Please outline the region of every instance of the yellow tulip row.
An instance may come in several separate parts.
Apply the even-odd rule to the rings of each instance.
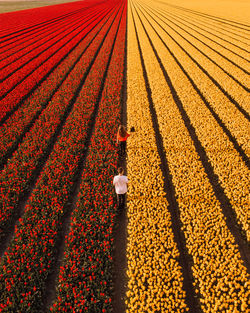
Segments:
[[[222,53],[224,51],[223,47],[234,52],[238,54],[244,58],[248,58],[248,52],[246,51],[248,48],[248,43],[243,41],[242,40],[242,33],[236,31],[232,31],[228,28],[224,26],[219,23],[216,24],[201,17],[195,16],[187,12],[173,10],[173,8],[166,10],[161,5],[156,7],[163,12],[167,12],[169,17],[171,17],[186,24],[187,26],[192,27],[195,32],[195,36],[199,32],[201,37],[202,34],[203,41],[209,44],[211,40],[218,42],[217,49],[215,49]],[[237,62],[238,58],[235,58],[236,63]]]
[[[154,15],[158,23],[178,42],[179,46],[172,39],[156,22],[151,19],[152,23],[157,31],[180,62],[206,99],[233,135],[237,140],[244,150],[249,152],[249,145],[250,135],[248,130],[249,122],[228,98],[224,94],[192,60],[182,49],[189,53],[218,83],[234,98],[239,102],[243,109],[250,113],[249,102],[249,96],[247,92],[230,78],[225,79],[227,75],[203,56],[193,47],[171,29],[164,23]],[[242,72],[242,78],[248,87],[250,82],[249,74],[248,76]],[[245,68],[249,68],[249,66],[245,64]],[[143,10],[145,14],[148,10]]]
[[[127,97],[128,127],[135,126],[136,133],[128,138],[128,158],[127,169],[130,182],[128,200],[128,216],[127,273],[128,279],[126,307],[128,313],[137,312],[183,312],[188,312],[185,302],[185,292],[183,288],[183,279],[181,269],[178,260],[179,255],[171,227],[171,219],[165,192],[162,173],[160,167],[160,158],[158,154],[149,108],[138,51],[135,47],[136,41],[130,12],[128,18],[128,76]]]
[[[171,8],[167,7],[162,3],[157,3],[147,0],[146,2],[151,8],[156,9],[162,14],[165,14],[168,18],[170,17],[169,12],[170,14],[174,13],[177,17],[179,16],[180,24],[183,28],[184,27],[183,23],[191,27],[196,29],[198,32],[193,31],[188,27],[185,29],[193,34],[196,37],[202,40],[202,41],[210,46],[238,65],[244,68],[249,67],[247,59],[249,59],[249,53],[235,46],[230,44],[231,40],[225,35],[221,34],[217,34],[217,37],[210,33],[205,32],[210,30],[209,25],[205,26],[198,27],[194,27],[194,25],[190,25],[190,23],[196,23],[197,15],[193,21],[185,22],[186,18],[183,18],[182,13],[180,16],[180,11],[177,12]],[[178,27],[171,25],[178,31],[180,30]],[[247,45],[243,44],[243,48],[247,49]],[[187,40],[190,37],[185,33],[185,38],[187,35]],[[139,3],[145,4],[144,0]],[[237,68],[233,67],[236,72],[237,74]],[[173,20],[173,15],[171,19],[176,23],[178,22]],[[240,44],[236,40],[236,45]],[[228,42],[224,41],[223,39],[230,41]],[[215,34],[214,30],[211,32]],[[239,57],[238,54],[244,58]],[[204,45],[202,49],[205,49]],[[202,28],[205,29],[205,30],[200,29]],[[211,38],[212,40],[207,39]],[[247,74],[244,75],[247,77]],[[159,17],[163,17],[159,15]],[[207,36],[208,38],[204,37]],[[194,39],[191,40],[194,41]]]
[[[249,170],[229,139],[223,130],[216,121],[186,76],[170,54],[149,24],[141,14],[146,27],[161,59],[163,64],[169,75],[189,117],[199,139],[213,167],[215,174],[217,174],[220,182],[236,214],[239,224],[245,233],[249,242],[250,240],[250,227],[249,210],[246,209],[249,205]],[[245,142],[246,151],[250,152],[249,146],[250,136],[246,122],[242,115],[236,109],[231,106],[226,107],[220,105],[221,108],[220,115],[231,116],[232,127],[237,134],[239,129],[243,130],[239,136],[245,136]],[[189,66],[185,56],[173,46],[173,50],[179,60],[189,73],[193,80],[202,85],[204,81],[202,75],[199,79],[200,72],[194,72],[197,68]],[[150,20],[160,34],[166,41],[169,47],[171,45],[168,39],[164,34],[163,30],[158,27],[154,21]],[[214,94],[213,104],[219,101],[217,94]],[[213,86],[205,91],[208,95]],[[225,79],[222,76],[221,80]]]
[[[237,102],[243,106],[245,105],[248,94],[244,88],[233,79],[234,78],[244,85],[250,85],[250,80],[249,75],[220,55],[221,54],[231,60],[233,55],[235,59],[239,60],[240,65],[246,68],[249,66],[247,61],[229,52],[195,31],[189,27],[190,25],[182,20],[176,19],[168,14],[168,11],[151,8],[151,6],[145,6],[150,14],[160,22],[164,27],[181,45],[185,44],[185,48],[202,66],[211,75],[218,81],[221,85]],[[216,65],[201,53],[198,49],[208,56],[212,60],[221,66],[221,68]],[[247,53],[241,50],[241,54],[247,54]],[[238,50],[234,46],[231,50]],[[233,77],[232,79],[225,71]],[[220,41],[217,37],[215,41]],[[216,53],[217,50],[220,54]],[[248,58],[247,55],[244,57]],[[181,36],[185,38],[184,40]]]
[[[176,196],[180,212],[180,217],[188,251],[193,260],[192,273],[195,280],[195,291],[200,302],[202,311],[207,313],[222,312],[245,312],[249,295],[249,276],[241,258],[239,251],[234,239],[227,226],[219,203],[215,196],[198,154],[178,109],[145,33],[134,7],[134,0],[129,10],[133,11],[149,82],[153,101],[157,115],[160,130],[167,159],[175,188]],[[166,52],[163,58],[164,49],[153,33],[142,14],[139,14],[152,39],[158,52],[167,68],[176,70],[171,76],[175,75],[174,85],[180,82],[184,94],[182,98],[186,110],[190,105],[189,115],[192,108],[199,115],[200,110],[194,106],[192,99],[194,93],[185,89],[187,82],[182,77],[176,67],[172,67],[174,62]],[[137,49],[137,42],[132,38],[133,26],[130,20],[129,29],[131,46],[128,52],[128,67],[136,67],[138,72],[139,61],[134,59]],[[146,99],[137,100],[131,96],[128,100],[129,107],[134,109],[128,111],[128,120],[133,119],[132,114],[143,107],[143,112],[146,111]],[[128,94],[133,93],[133,86],[130,81],[132,79],[143,85],[143,78],[135,71],[132,76],[128,71]],[[143,171],[152,171],[152,162],[145,164],[140,164],[137,159],[134,169],[141,165]],[[136,146],[144,145],[140,142],[145,138],[134,138]],[[137,199],[137,194],[134,190],[130,190],[130,198]],[[204,127],[209,127],[209,120],[205,123]],[[129,154],[129,169],[132,161]],[[139,87],[134,92],[137,97]],[[207,134],[210,139],[211,128]],[[135,259],[134,266],[139,263]],[[211,145],[210,141],[206,145]],[[229,163],[233,161],[229,158]],[[212,151],[217,154],[216,150]]]
[[[249,2],[244,0],[236,1],[225,0],[220,2],[217,0],[204,1],[190,0],[179,0],[157,1],[151,0],[156,5],[161,5],[165,3],[165,8],[168,8],[169,11],[174,11],[179,14],[182,13],[188,14],[190,16],[196,21],[202,21],[210,26],[215,26],[217,29],[222,30],[220,29],[227,30],[231,35],[231,31],[234,35],[237,34],[242,36],[248,34],[248,29],[249,27],[245,25],[249,23],[249,14],[250,6]]]

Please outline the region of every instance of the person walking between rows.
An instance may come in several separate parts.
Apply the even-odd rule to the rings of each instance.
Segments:
[[[117,136],[117,142],[119,145],[119,152],[121,156],[124,156],[126,153],[126,144],[127,138],[131,135],[127,133],[125,126],[121,125],[120,125],[118,129]]]
[[[124,171],[122,167],[119,167],[118,170],[118,175],[113,177],[115,178],[113,180],[113,185],[115,186],[115,190],[117,195],[118,209],[119,210],[121,211],[124,208],[125,204],[125,197],[127,192],[127,188],[128,180],[127,176],[123,175],[124,173]]]

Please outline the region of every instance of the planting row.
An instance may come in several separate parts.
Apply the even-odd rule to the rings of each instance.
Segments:
[[[20,107],[3,125],[0,129],[0,164],[2,165],[17,146],[24,134],[27,129],[28,131],[32,124],[47,105],[67,77],[78,63],[85,53],[88,53],[89,46],[95,38],[110,15],[110,10],[104,10],[98,18],[98,21],[94,20],[89,26],[85,35],[75,47],[72,47],[70,54],[63,60],[60,63],[48,77],[34,92],[28,99],[24,101]]]
[[[168,4],[166,5],[172,9],[170,10],[183,14],[187,14],[194,19],[210,24],[212,23],[222,29],[237,33],[242,35],[246,34],[249,30],[249,25],[244,21],[248,20],[248,11],[243,9],[238,3],[231,3],[230,5],[222,6],[212,5],[208,6],[205,4],[201,6],[198,10],[180,6]]]
[[[34,178],[37,173],[37,169],[46,158],[51,146],[56,139],[57,133],[59,132],[63,122],[74,104],[74,99],[78,89],[80,88],[94,60],[96,54],[102,45],[106,33],[113,19],[109,19],[91,44],[86,52],[80,59],[74,68],[63,82],[52,98],[49,102],[46,108],[39,117],[24,138],[22,142],[5,167],[0,175],[1,189],[2,196],[0,200],[1,205],[0,216],[0,239],[4,234],[6,229],[12,224],[14,219],[23,194],[29,189]]]
[[[164,11],[156,10],[151,8],[150,11],[153,15],[155,15],[170,27],[176,33],[182,38],[191,46],[198,51],[198,55],[203,55],[205,60],[209,63],[211,62],[218,67],[218,74],[214,71],[214,75],[225,75],[226,82],[222,85],[229,93],[227,80],[229,80],[229,77],[235,81],[241,86],[246,89],[248,85],[244,78],[247,78],[247,72],[244,68],[243,70],[233,63],[232,62],[231,58],[224,53],[223,49],[220,49],[220,46],[214,46],[214,44],[218,42],[214,40],[205,35],[181,20],[174,18]],[[242,58],[245,62],[247,57],[248,56],[242,57],[238,54],[236,54],[238,58]],[[235,91],[235,99],[238,100],[238,95]],[[206,64],[204,61],[204,68],[206,68]]]
[[[26,59],[23,64],[22,60],[19,60],[16,62],[11,63],[11,65],[4,69],[4,74],[0,75],[1,82],[0,85],[1,90],[0,95],[2,98],[17,85],[19,84],[37,68],[47,59],[49,59],[55,52],[64,47],[64,44],[73,37],[73,38],[81,32],[82,28],[82,20],[78,20],[76,24],[71,23],[72,29],[70,26],[69,30],[61,32],[61,34],[56,34],[50,41],[47,37],[44,42],[42,40],[38,50],[34,49],[30,54],[26,56]]]
[[[65,3],[65,4],[49,6],[20,11],[16,12],[6,13],[1,14],[1,22],[2,28],[0,32],[0,42],[4,42],[7,36],[13,35],[14,37],[23,33],[28,33],[44,25],[52,24],[66,17],[74,14],[80,11],[89,7],[93,6],[93,2],[89,0],[83,2]],[[96,0],[95,5],[101,3]]]
[[[208,20],[205,21],[196,17],[196,18],[193,17],[189,14],[182,12],[178,11],[180,12],[171,11],[170,15],[181,19],[189,24],[193,26],[200,31],[205,35],[215,40],[218,38],[225,42],[228,47],[232,47],[231,46],[227,44],[230,44],[236,47],[242,51],[246,51],[247,47],[247,45],[244,41],[242,37],[242,36],[231,30],[227,28],[222,26],[218,23],[217,24],[209,22]]]
[[[38,26],[32,31],[27,31],[22,34],[18,34],[6,36],[6,40],[0,46],[0,56],[1,54],[0,60],[4,62],[6,58],[11,57],[19,56],[22,52],[27,54],[30,49],[31,45],[39,44],[39,40],[50,33],[50,31],[56,29],[75,17],[84,16],[83,12],[80,11],[73,14],[73,16],[67,15],[63,18],[61,18],[57,21],[53,22],[51,25],[47,24],[42,25]],[[86,10],[86,13],[90,11],[92,10]]]
[[[57,299],[51,308],[52,312],[112,312],[112,306],[113,284],[112,280],[113,266],[112,254],[113,250],[113,234],[117,207],[113,202],[113,192],[112,179],[115,174],[118,156],[115,144],[115,134],[120,120],[121,108],[121,91],[123,80],[123,68],[126,26],[126,5],[123,16],[114,49],[105,85],[100,103],[99,110],[90,144],[89,149],[82,176],[78,200],[76,207],[72,213],[72,220],[69,233],[66,239],[66,246],[63,263],[60,269],[58,286]]]
[[[158,11],[152,15],[157,19],[161,26],[163,26],[167,35],[171,37],[193,61],[193,62],[198,61],[198,65],[203,72],[212,77],[214,83],[220,87],[221,91],[224,91],[225,95],[229,95],[241,106],[246,109],[249,107],[245,104],[249,87],[249,72],[247,71],[248,65],[248,60],[243,60],[243,66],[238,66],[234,63],[232,63],[232,57],[220,52],[219,51],[218,47],[213,47],[212,43],[207,44],[204,40],[200,40],[199,36],[187,30],[187,27],[181,27],[177,24],[166,18],[166,14],[158,16]],[[232,84],[235,88],[230,88]],[[215,83],[219,83],[219,85]]]
[[[197,85],[201,85],[200,89],[205,96],[208,97],[205,91],[208,85],[213,95],[218,94],[218,101],[230,105],[235,112],[235,104],[248,112],[249,112],[246,99],[247,99],[247,91],[249,88],[248,62],[246,60],[242,60],[243,63],[241,67],[231,63],[232,57],[230,56],[224,59],[225,53],[218,54],[218,47],[213,47],[211,43],[207,46],[197,40],[197,36],[194,36],[193,33],[187,32],[185,28],[182,29],[176,24],[172,26],[165,17],[154,12],[148,11],[154,26],[161,35],[164,41],[169,40],[169,47],[174,53],[178,59],[183,60],[183,65],[187,64],[187,71],[192,78],[193,73],[199,73],[198,79],[195,75],[194,81]],[[231,123],[225,119],[225,124]],[[144,8],[144,12],[149,10]],[[228,119],[232,118],[228,115]],[[202,81],[203,85],[199,82]]]
[[[46,298],[47,284],[48,277],[54,270],[59,247],[58,242],[65,218],[72,208],[70,204],[75,180],[83,157],[96,113],[98,101],[106,71],[108,66],[122,11],[120,9],[109,29],[108,34],[82,88],[78,92],[74,106],[64,126],[60,135],[25,208],[24,214],[15,229],[15,235],[1,262],[2,273],[0,277],[1,295],[1,307],[3,312],[8,312],[12,309],[30,312],[44,312],[46,304]],[[106,25],[101,31],[106,32]]]
[[[165,72],[155,55],[164,53],[164,59],[170,60],[166,55],[165,48],[143,15],[138,16],[138,12],[133,5],[133,10],[141,48],[151,91],[152,98],[157,116],[161,136],[175,191],[183,232],[185,236],[187,249],[192,261],[192,274],[194,278],[194,286],[203,312],[244,312],[248,306],[247,301],[249,293],[249,277],[234,239],[228,228],[219,202],[216,197],[205,170],[204,165],[201,161],[201,153],[197,139],[196,133],[192,131],[190,124],[184,116],[186,107],[192,107],[200,115],[200,110],[194,108],[194,102],[189,100],[192,93],[185,93],[182,99],[176,92],[172,80],[172,74],[168,76],[168,69],[171,70],[172,62],[167,62]],[[221,150],[217,152],[215,142],[219,139],[215,138],[213,143],[208,143],[211,152],[220,154]],[[177,80],[181,81],[182,77],[175,67],[175,85]],[[181,92],[185,91],[186,82],[182,82]],[[151,42],[149,40],[143,26],[147,29]],[[206,134],[209,139],[211,128]],[[137,43],[134,41],[131,46],[136,47]],[[151,46],[153,41],[156,53]],[[130,196],[137,197],[134,193]],[[229,158],[229,163],[233,162]],[[209,121],[205,123],[213,123]]]
[[[185,299],[186,295],[183,286],[183,279],[182,270],[179,263],[179,253],[174,239],[170,214],[168,210],[169,203],[166,198],[162,173],[160,167],[160,158],[158,154],[155,136],[151,119],[145,84],[143,79],[143,75],[133,22],[131,14],[131,7],[128,9],[128,36],[127,105],[128,127],[134,126],[137,134],[130,136],[128,143],[128,155],[127,166],[129,181],[128,209],[127,213],[128,217],[127,271],[128,281],[126,297],[127,312],[188,312]]]
[[[161,12],[165,14],[170,18],[179,23],[188,27],[188,29],[192,29],[195,33],[200,35],[203,40],[208,43],[211,41],[215,43],[219,46],[218,50],[223,51],[222,46],[224,46],[226,50],[230,51],[234,54],[238,56],[243,59],[248,59],[247,48],[247,43],[245,42],[235,35],[231,35],[229,30],[222,32],[220,31],[218,26],[211,25],[199,22],[187,16],[180,14],[168,13],[164,10],[161,9]]]
[[[182,12],[176,12],[173,10],[166,10],[166,8],[161,5],[155,6],[150,5],[151,9],[153,9],[159,12],[159,16],[162,14],[170,21],[179,23],[177,25],[186,25],[186,30],[192,29],[192,35],[196,36],[206,43],[212,47],[216,48],[217,53],[225,53],[224,57],[228,57],[232,56],[234,58],[230,61],[235,61],[236,63],[241,60],[245,60],[249,58],[247,51],[247,40],[239,42],[240,37],[233,35],[233,38],[229,37],[230,31],[227,27],[227,32],[221,32],[217,30],[220,29],[220,23],[211,25],[208,21],[199,22],[199,17],[198,19],[190,16],[191,15],[184,15],[184,17]]]
[[[242,158],[240,153],[242,148],[248,154],[249,131],[247,126],[248,122],[236,108],[229,101],[222,102],[220,90],[215,93],[212,85],[203,92],[200,86],[204,84],[205,78],[199,74],[199,78],[194,69],[190,70],[191,66],[184,65],[185,56],[182,54],[178,54],[178,47],[172,47],[162,28],[158,27],[151,19],[152,24],[142,15],[145,26],[167,74],[172,82],[178,96],[182,102],[189,118],[206,153],[208,158],[212,165],[215,173],[219,178],[219,180],[237,216],[238,221],[246,234],[249,241],[250,237],[250,227],[247,209],[248,201],[249,168]],[[226,125],[217,123],[223,119],[231,123]],[[232,138],[237,139],[236,146]],[[151,27],[155,25],[155,30]],[[166,62],[166,60],[171,60],[171,62]],[[167,47],[165,42],[168,42]],[[169,47],[173,48],[170,51]],[[223,80],[224,76],[220,78]],[[222,129],[221,124],[224,126]]]
[[[28,39],[28,42],[23,42],[19,45],[14,43],[16,48],[18,47],[17,51],[11,51],[8,49],[8,53],[4,53],[1,55],[2,59],[0,62],[0,69],[1,67],[0,78],[1,82],[8,78],[25,65],[29,63],[34,59],[41,55],[44,51],[49,49],[57,42],[65,36],[68,36],[70,32],[78,28],[83,21],[88,20],[93,12],[86,12],[85,15],[82,14],[76,17],[76,16],[67,19],[61,23],[57,24],[56,27],[47,27],[44,32],[40,36],[36,34],[35,38]]]
[[[22,71],[17,71],[14,75],[2,83],[7,89],[2,96],[1,104],[2,108],[0,115],[0,120],[10,111],[14,108],[22,101],[25,96],[27,97],[31,91],[39,86],[40,82],[59,64],[62,59],[66,57],[71,50],[82,38],[94,25],[91,25],[91,19],[89,22],[88,19],[80,26],[80,30],[73,31],[71,35],[69,32],[69,38],[65,37],[51,48],[37,58],[36,58],[31,62],[34,64],[34,68],[29,63],[20,70]],[[103,3],[99,8],[100,12],[107,7],[107,3]],[[98,24],[98,19],[94,15],[93,20]],[[4,87],[3,90],[4,93]]]

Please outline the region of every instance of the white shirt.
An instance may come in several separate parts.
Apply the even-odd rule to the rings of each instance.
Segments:
[[[115,190],[117,194],[123,194],[127,192],[127,186],[128,180],[127,176],[122,175],[118,175],[114,177],[113,182],[114,187],[115,185]]]

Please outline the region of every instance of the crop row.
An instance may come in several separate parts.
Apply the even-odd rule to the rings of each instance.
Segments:
[[[220,38],[224,41],[238,47],[240,50],[245,51],[247,48],[247,43],[242,40],[242,36],[231,30],[227,28],[223,27],[219,24],[215,24],[208,21],[203,21],[205,20],[195,18],[188,14],[179,11],[178,13],[171,10],[170,15],[181,19],[189,24],[202,31],[208,36],[216,40],[216,38]]]
[[[200,74],[197,76],[196,68],[192,68],[188,64],[184,54],[178,52],[178,47],[171,45],[165,33],[153,20],[151,25],[144,18],[146,27],[159,55],[160,59],[175,87],[177,93],[181,100],[200,141],[206,152],[209,159],[230,202],[239,222],[246,234],[249,241],[250,239],[250,228],[247,209],[248,200],[249,169],[234,146],[234,144],[223,130],[214,117],[217,112],[223,123],[224,118],[231,124],[226,123],[229,129],[235,137],[244,150],[248,153],[248,143],[250,139],[247,125],[247,121],[236,109],[230,102],[224,99],[224,103],[219,91],[213,90],[213,84],[208,87],[201,87],[205,82],[205,77]],[[168,50],[164,43],[168,40]],[[171,60],[170,64],[164,60]],[[220,80],[224,80],[224,76],[221,76]],[[155,26],[155,31],[151,28]],[[236,184],[236,177],[238,183]],[[196,91],[200,91],[200,94]],[[213,98],[211,96],[212,92]]]
[[[81,15],[77,17],[73,17],[64,21],[61,23],[56,25],[56,27],[48,27],[45,31],[41,36],[36,35],[35,40],[33,38],[27,42],[18,45],[14,42],[15,46],[19,48],[14,54],[12,50],[10,54],[10,49],[8,49],[7,53],[2,54],[2,59],[0,62],[0,69],[1,67],[0,78],[1,82],[8,78],[17,71],[37,57],[43,52],[51,47],[61,38],[61,39],[75,29],[77,29],[77,26],[84,21],[88,20],[89,16],[93,15],[93,12],[85,12],[85,15]]]
[[[10,88],[8,93],[6,93],[0,103],[1,103],[2,109],[0,115],[0,120],[13,108],[26,96],[30,93],[32,89],[37,88],[41,80],[56,67],[62,58],[63,58],[70,52],[71,48],[75,46],[90,29],[89,23],[87,20],[81,27],[80,31],[70,34],[72,36],[56,44],[53,49],[50,49],[41,56],[43,63],[41,65],[38,58],[33,61],[38,67],[29,70],[30,64],[26,64],[28,65],[22,69],[22,77],[20,77],[21,73],[18,72],[6,82],[12,83],[8,86],[12,88]],[[100,10],[104,9],[108,4],[102,4],[99,9]],[[96,23],[99,21],[96,19]]]
[[[205,40],[201,40],[198,35],[194,35],[193,32],[188,31],[186,26],[182,27],[179,25],[166,18],[166,14],[161,14],[153,12],[152,16],[156,17],[159,21],[160,25],[164,27],[165,31],[180,47],[184,47],[184,51],[194,62],[198,60],[198,65],[204,73],[208,73],[207,76],[212,75],[212,80],[229,99],[233,98],[235,102],[247,110],[248,106],[245,104],[247,97],[247,92],[249,89],[249,73],[246,69],[248,68],[248,61],[243,58],[244,67],[239,67],[236,63],[232,62],[231,57],[226,57],[227,54],[219,52],[218,48],[213,46],[211,43],[207,44]]]
[[[200,18],[197,16],[193,16],[187,12],[184,12],[180,10],[176,11],[171,9],[170,14],[173,16],[179,17],[184,21],[188,21],[190,25],[191,24],[198,27],[203,30],[205,30],[205,33],[208,33],[214,37],[223,35],[223,38],[228,38],[232,39],[237,43],[243,43],[245,48],[246,48],[246,44],[245,43],[241,41],[241,35],[237,34],[237,30],[233,30],[219,23],[214,23],[213,21],[206,19]]]
[[[249,79],[248,75],[249,73],[246,69],[248,68],[248,64],[247,60],[242,60],[243,64],[242,66],[238,66],[235,62],[232,62],[232,57],[226,57],[224,53],[219,53],[217,48],[212,45],[204,46],[204,43],[200,44],[197,40],[195,36],[186,33],[186,29],[180,30],[179,31],[175,24],[173,28],[161,15],[154,13],[150,19],[156,19],[157,25],[163,28],[165,33],[165,37],[170,38],[171,47],[179,46],[174,50],[179,50],[183,57],[190,62],[198,73],[199,71],[204,79],[204,85],[211,85],[211,81],[215,85],[214,88],[216,92],[220,90],[221,92],[221,101],[232,103],[231,105],[235,105],[243,107],[246,111],[250,111],[246,103],[247,91],[249,88]],[[238,94],[242,94],[241,98]],[[211,53],[212,50],[213,56]]]
[[[140,62],[140,58],[131,13],[131,9],[129,6],[128,15],[128,36],[127,107],[128,126],[136,128],[136,134],[130,136],[128,143],[128,154],[127,167],[129,182],[128,209],[127,213],[128,217],[127,270],[128,281],[126,298],[127,312],[188,312],[185,300],[186,295],[183,286],[183,276],[179,261],[179,253],[174,238],[171,222],[171,218],[168,208],[169,204],[166,198],[162,173],[160,167],[160,163],[153,126],[151,119],[145,84],[143,80],[143,73]]]
[[[203,55],[205,57],[204,59],[211,62],[218,67],[219,72],[218,75],[223,72],[223,74],[227,80],[230,78],[234,80],[238,84],[245,89],[248,89],[243,85],[247,83],[244,78],[247,78],[247,72],[244,68],[243,70],[235,64],[231,62],[231,59],[227,57],[222,49],[215,48],[213,44],[218,42],[213,40],[199,31],[189,26],[189,24],[185,23],[181,20],[171,17],[169,18],[168,14],[164,11],[154,10],[151,9],[150,11],[157,16],[180,36],[191,46],[198,51],[199,55]],[[242,58],[245,62],[247,56],[243,57],[239,54],[236,53],[237,57]],[[227,82],[225,82],[223,86],[227,90]],[[236,93],[236,100],[238,100],[238,94]],[[242,54],[244,55],[244,51]]]
[[[17,111],[10,117],[7,120],[0,129],[0,164],[2,165],[10,155],[10,153],[14,151],[18,144],[25,133],[47,105],[66,78],[78,63],[80,59],[87,50],[92,41],[94,40],[103,25],[111,15],[105,10],[101,12],[100,16],[90,23],[85,35],[75,47],[72,47],[71,51],[64,60],[63,59],[60,63],[48,77],[33,93],[29,98],[25,100]],[[107,18],[104,19],[105,14]]]
[[[1,189],[1,197],[0,202],[1,206],[0,215],[0,221],[1,229],[0,238],[4,234],[5,230],[13,221],[23,193],[28,190],[33,179],[36,174],[37,168],[46,156],[53,142],[56,138],[56,134],[60,129],[62,123],[67,116],[73,104],[72,102],[79,87],[84,81],[84,77],[88,72],[90,66],[91,66],[95,56],[104,39],[105,34],[112,21],[110,19],[104,26],[95,39],[88,48],[87,53],[82,56],[75,67],[67,77],[52,98],[46,108],[39,117],[28,133],[27,133],[19,147],[13,155],[13,156],[4,168],[0,175]]]
[[[171,10],[166,10],[162,5],[155,7],[154,9],[169,17],[172,20],[179,21],[183,26],[184,24],[194,31],[194,33],[201,35],[203,39],[208,43],[212,43],[217,44],[218,51],[222,52],[225,51],[231,51],[231,53],[237,55],[243,59],[248,58],[247,51],[247,43],[244,37],[243,38],[239,35],[230,31],[230,29],[221,28],[221,24],[217,23],[212,24],[208,22],[210,21],[197,19],[197,17],[193,17],[189,14],[190,15],[183,15],[183,12]]]
[[[112,178],[115,173],[118,157],[115,142],[115,134],[120,120],[121,108],[121,90],[123,82],[123,68],[126,25],[126,5],[122,18],[104,88],[95,125],[83,171],[77,204],[72,214],[71,230],[66,239],[66,246],[63,263],[60,268],[57,299],[51,308],[52,312],[112,312],[112,306],[113,284],[112,280],[113,266],[112,254],[113,248],[113,233],[117,206],[113,202],[113,193]]]
[[[244,20],[244,14],[241,13],[248,13],[242,11],[237,4],[231,6],[230,9],[240,12],[241,14],[236,17],[234,22],[232,15],[233,17],[234,13],[233,11],[230,19],[221,17],[225,16],[225,7],[221,6],[218,10],[218,6],[210,6],[209,10],[211,14],[206,10],[208,12],[200,12],[203,10],[194,10],[186,8],[180,6],[170,5],[169,5],[173,11],[174,10],[179,13],[183,13],[187,14],[192,17],[207,23],[217,25],[221,28],[236,32],[240,34],[246,34],[249,30],[249,25],[247,25],[243,22]],[[211,8],[212,10],[213,13],[211,13]],[[219,12],[221,11],[221,8],[223,12]],[[219,15],[221,16],[220,18]],[[235,21],[238,20],[237,22]]]
[[[81,10],[91,7],[91,1],[86,1],[83,3],[79,3],[79,2],[54,6],[36,8],[32,9],[15,12],[1,14],[1,24],[2,28],[0,34],[1,43],[5,41],[7,36],[9,37],[11,34],[14,37],[21,34],[26,34],[44,25],[47,25],[55,23],[59,20],[63,19],[68,16],[72,15]],[[98,0],[95,4],[99,4]]]
[[[4,40],[0,46],[0,53],[1,57],[0,59],[1,61],[8,57],[13,57],[11,56],[17,53],[18,53],[25,48],[29,50],[30,46],[35,44],[38,43],[41,38],[52,30],[57,29],[57,26],[63,25],[72,18],[73,18],[75,14],[83,16],[83,12],[76,12],[72,17],[70,16],[65,16],[64,18],[60,18],[59,20],[54,22],[51,24],[45,24],[37,26],[34,30],[31,30],[22,34],[15,34],[14,36],[10,34],[5,36],[5,42]]]
[[[234,239],[227,226],[220,204],[215,195],[198,153],[197,148],[193,142],[194,136],[188,123],[183,118],[184,106],[177,93],[173,94],[174,88],[168,75],[164,74],[153,50],[143,27],[145,26],[157,52],[165,51],[156,35],[142,14],[138,18],[137,11],[133,9],[137,31],[151,91],[152,98],[156,112],[166,157],[175,189],[175,194],[178,204],[180,217],[188,251],[192,261],[192,274],[194,278],[194,286],[203,312],[244,312],[247,308],[247,301],[249,294],[249,277]],[[185,97],[186,106],[192,106],[193,102],[189,100],[192,94],[188,93]],[[174,72],[176,80],[182,80],[178,72]],[[166,68],[171,67],[169,61]],[[185,83],[182,83],[182,92],[184,87]],[[168,61],[169,59],[165,54],[164,56]],[[134,41],[133,47],[137,46]],[[218,152],[213,150],[214,155]],[[133,194],[129,196],[137,196]]]
[[[230,61],[234,61],[237,63],[241,60],[246,61],[248,58],[247,50],[243,48],[246,47],[246,42],[245,45],[243,43],[239,44],[233,43],[233,40],[227,40],[227,35],[223,34],[219,36],[209,30],[209,28],[201,27],[193,23],[191,23],[182,18],[177,15],[173,16],[172,13],[170,16],[165,10],[161,10],[162,12],[163,13],[167,15],[172,20],[179,21],[178,23],[180,23],[180,19],[181,19],[182,23],[180,24],[185,25],[195,33],[198,37],[202,38],[205,42],[209,43],[216,48],[217,48],[218,52],[225,53],[225,54],[229,53],[227,57],[233,56],[233,59]]]
[[[193,19],[188,18],[188,17],[171,13],[167,13],[165,10],[161,10],[161,12],[167,14],[168,17],[174,18],[175,21],[179,21],[182,25],[186,25],[190,29],[191,29],[196,33],[200,34],[202,37],[212,41],[213,42],[218,42],[221,51],[224,51],[221,48],[222,45],[233,53],[244,59],[244,58],[248,58],[247,49],[247,43],[241,40],[235,36],[230,36],[229,33],[231,32],[222,32],[218,31],[218,29],[214,27],[210,28],[208,24],[204,24],[200,23]]]
[[[0,89],[1,87],[0,97],[3,97],[24,79],[28,76],[37,68],[47,59],[51,57],[55,52],[64,47],[65,42],[73,38],[77,35],[82,32],[82,20],[80,20],[75,23],[71,23],[71,27],[69,29],[62,31],[58,34],[52,37],[52,39],[46,38],[40,42],[40,46],[25,57],[24,63],[20,59],[15,62],[13,62],[6,68],[4,70],[0,76]]]
[[[5,253],[1,266],[2,272],[6,275],[1,275],[1,305],[4,313],[12,309],[30,312],[44,312],[44,306],[46,302],[46,283],[49,276],[54,270],[58,248],[58,241],[64,220],[64,216],[72,209],[70,204],[73,187],[86,146],[96,113],[99,95],[102,89],[103,78],[108,65],[121,13],[121,8],[114,21],[110,26],[110,30],[95,61],[77,98],[55,146],[25,208],[25,212],[15,229],[15,234],[10,246]]]
[[[17,35],[13,38],[9,37],[11,36],[6,36],[7,40],[0,45],[0,50],[1,59],[1,63],[5,58],[10,57],[15,54],[18,53],[26,48],[29,49],[30,46],[39,43],[39,40],[45,36],[50,33],[51,30],[57,29],[57,26],[64,25],[67,21],[69,19],[61,19],[63,20],[59,21],[53,25],[43,25],[36,29],[32,32],[28,34],[21,35]]]

